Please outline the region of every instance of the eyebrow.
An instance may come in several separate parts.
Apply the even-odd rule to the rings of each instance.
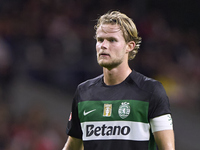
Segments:
[[[108,37],[100,37],[102,36],[98,37],[96,35],[96,40],[107,39],[105,40],[111,41],[109,40],[114,40],[118,41],[118,39],[117,38],[112,36]]]

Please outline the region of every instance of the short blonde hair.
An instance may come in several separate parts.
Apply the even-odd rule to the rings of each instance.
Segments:
[[[126,43],[131,42],[129,41],[134,41],[136,45],[135,46],[133,50],[129,52],[129,60],[135,59],[134,58],[138,52],[138,50],[140,46],[141,41],[141,37],[138,37],[138,33],[135,25],[131,18],[130,18],[124,14],[118,11],[111,11],[101,16],[98,20],[96,25],[95,26],[95,30],[97,30],[98,29],[100,25],[105,24],[115,24],[119,25],[124,37]]]

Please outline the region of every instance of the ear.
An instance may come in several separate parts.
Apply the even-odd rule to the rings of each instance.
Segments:
[[[127,43],[127,47],[126,52],[128,53],[134,49],[135,45],[136,45],[134,41],[131,41]]]

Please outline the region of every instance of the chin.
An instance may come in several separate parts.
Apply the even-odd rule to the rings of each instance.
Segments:
[[[102,67],[109,69],[111,69],[116,67],[121,63],[116,63],[102,62],[98,62],[98,64]]]

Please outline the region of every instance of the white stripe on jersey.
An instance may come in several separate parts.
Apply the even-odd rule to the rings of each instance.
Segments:
[[[96,122],[85,122],[81,123],[81,126],[83,134],[83,141],[94,140],[108,140],[113,139],[113,140],[117,139],[124,140],[146,141],[148,141],[150,137],[150,132],[149,134],[150,127],[149,123],[145,123],[128,121],[98,121]]]

